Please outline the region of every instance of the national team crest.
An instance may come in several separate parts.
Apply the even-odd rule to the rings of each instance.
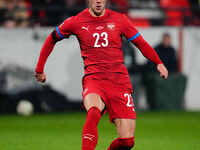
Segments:
[[[115,29],[115,24],[113,23],[108,23],[107,26],[108,29],[113,30]]]

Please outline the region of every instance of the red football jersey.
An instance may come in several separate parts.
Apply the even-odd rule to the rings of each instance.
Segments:
[[[123,53],[121,48],[122,42],[121,38],[123,34],[127,39],[133,38],[137,38],[139,35],[139,33],[125,15],[106,9],[104,16],[100,17],[94,17],[90,14],[87,8],[80,13],[76,16],[66,19],[60,26],[56,28],[57,33],[61,38],[65,38],[71,35],[76,35],[80,44],[82,59],[83,57],[84,63],[85,75],[102,72],[104,73],[113,72],[119,73],[128,74],[127,70],[124,64]]]
[[[124,64],[123,53],[121,48],[122,44],[122,36],[124,36],[130,41],[134,43],[139,49],[145,57],[156,64],[162,63],[159,57],[155,51],[143,38],[128,18],[124,15],[111,10],[107,9],[104,15],[100,17],[94,17],[90,14],[88,9],[85,9],[77,15],[67,19],[59,26],[57,27],[55,31],[47,37],[42,48],[35,72],[42,73],[44,70],[44,66],[48,57],[52,51],[56,42],[55,40],[60,39],[67,38],[71,35],[76,35],[80,44],[81,50],[81,54],[84,61],[85,78],[88,75],[92,75],[101,80],[105,80],[113,82],[117,85],[123,87],[124,85],[128,88],[131,87],[130,81],[129,77],[128,72]]]

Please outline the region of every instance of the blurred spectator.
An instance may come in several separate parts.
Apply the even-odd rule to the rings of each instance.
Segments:
[[[190,1],[191,9],[192,7],[192,12],[194,15],[199,17],[200,19],[200,0],[188,0]]]
[[[189,24],[188,23],[187,21],[189,17],[191,17],[190,6],[188,0],[159,0],[160,4],[160,6],[163,10],[166,16],[165,24],[169,26],[180,26],[185,24]]]
[[[200,0],[189,0],[191,8],[191,9],[193,16],[193,22],[192,20],[193,25],[200,25]]]
[[[5,0],[0,0],[0,25],[2,25],[5,20],[6,7],[6,3]]]
[[[67,17],[73,16],[75,15],[83,9],[85,8],[86,1],[84,0],[29,0],[30,3],[32,7],[31,16],[32,23],[36,25],[49,26],[55,26],[61,23],[61,21],[65,19]]]
[[[154,48],[163,62],[167,68],[169,72],[173,73],[178,72],[178,64],[177,60],[176,51],[171,44],[171,37],[169,33],[164,33],[162,37],[162,41]],[[154,63],[148,62],[147,65],[147,70],[151,70],[156,71],[156,69],[154,65],[152,64]]]
[[[28,20],[29,14],[28,16],[27,6],[25,2],[25,0],[1,0],[0,7],[1,7],[3,12],[1,17],[4,19],[2,19],[4,27],[11,28],[17,26],[21,26],[25,27],[28,26]]]
[[[42,22],[44,22],[43,20],[45,16],[45,12],[44,10],[45,4],[45,0],[27,0],[27,4],[28,2],[31,8],[31,10],[29,10],[30,15],[31,25],[36,25],[34,24],[40,25],[45,24]]]
[[[64,1],[62,0],[45,0],[45,25],[50,26],[55,26],[59,24],[60,24],[63,19],[62,17],[64,10],[63,12],[64,8],[63,10]]]
[[[26,27],[30,24],[28,24],[29,15],[28,10],[28,6],[26,5],[26,1],[24,0],[16,0],[16,8],[15,17],[17,22],[17,26],[21,26]]]
[[[127,0],[110,0],[110,2],[111,8],[123,13],[127,13],[129,8],[129,1]]]
[[[70,0],[64,0],[66,10],[64,14],[65,14],[65,17],[68,17],[76,15],[78,13],[85,8],[86,8],[87,2],[87,0],[72,0],[74,1]]]

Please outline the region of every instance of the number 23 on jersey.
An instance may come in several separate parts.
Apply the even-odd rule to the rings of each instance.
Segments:
[[[94,47],[98,48],[103,47],[107,47],[109,43],[108,40],[108,36],[107,32],[104,32],[100,33],[94,33],[93,36],[95,38]]]

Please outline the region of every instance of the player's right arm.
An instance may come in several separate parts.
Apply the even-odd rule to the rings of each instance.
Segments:
[[[73,28],[72,21],[73,23],[72,18],[73,17],[66,19],[62,24],[54,29],[54,31],[50,34],[49,35],[45,41],[40,52],[40,54],[35,70],[35,75],[36,79],[40,82],[45,82],[46,78],[46,76],[44,72],[44,67],[46,63],[48,57],[51,53],[56,43],[61,40],[65,38],[68,38],[72,33],[72,26]]]
[[[55,29],[47,38],[44,43],[41,50],[39,58],[35,71],[35,75],[36,79],[40,82],[45,82],[46,80],[46,75],[44,73],[44,68],[46,61],[48,57],[52,51],[56,43],[59,39],[59,37],[58,39],[56,35],[55,37],[56,32],[55,34]]]

